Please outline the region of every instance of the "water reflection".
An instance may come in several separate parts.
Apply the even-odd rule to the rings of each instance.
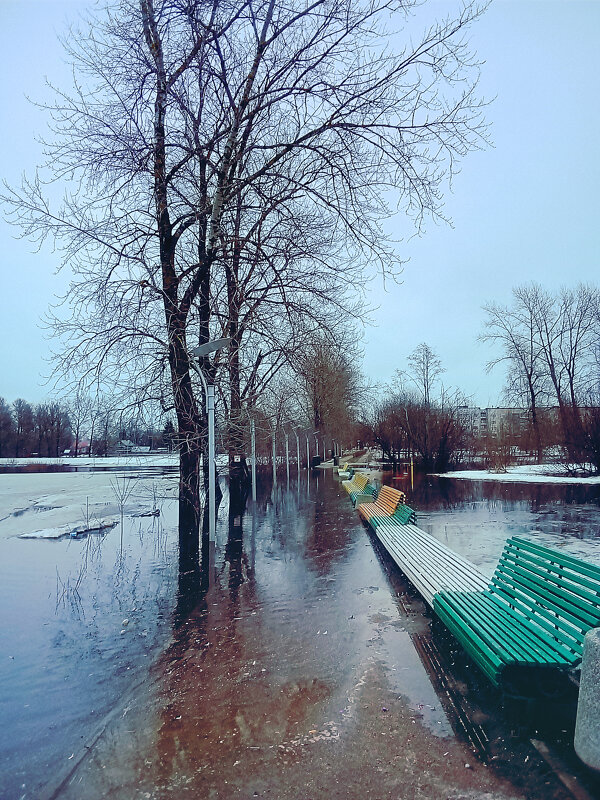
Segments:
[[[494,570],[506,539],[515,535],[537,540],[540,544],[564,550],[572,555],[600,563],[600,486],[551,483],[516,483],[497,481],[471,481],[418,475],[412,494],[404,481],[393,481],[394,485],[407,492],[408,501],[417,511],[418,525],[476,564],[489,575]],[[391,476],[386,476],[387,483],[391,481]]]

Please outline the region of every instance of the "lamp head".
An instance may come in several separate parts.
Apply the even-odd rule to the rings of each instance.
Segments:
[[[228,346],[232,340],[231,336],[219,339],[210,341],[191,350],[191,352],[197,358],[205,356],[222,349]]]

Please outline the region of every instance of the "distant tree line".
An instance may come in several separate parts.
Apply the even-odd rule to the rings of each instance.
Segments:
[[[531,446],[539,463],[542,459],[548,443],[548,431],[561,449],[563,460],[574,467],[590,465],[596,472],[600,471],[600,290],[589,284],[582,284],[553,293],[534,283],[513,288],[511,305],[488,304],[484,308],[487,317],[485,330],[480,339],[498,344],[500,353],[488,363],[489,370],[501,363],[507,367],[505,394],[510,403],[527,409]],[[556,415],[548,414],[548,407],[556,409]]]
[[[176,447],[175,429],[172,420],[161,423],[138,416],[128,416],[105,401],[78,395],[69,400],[53,400],[32,404],[21,398],[10,404],[0,396],[0,458],[41,457],[59,457],[67,453],[71,455],[90,455],[104,456],[119,449],[119,443],[124,442],[140,447],[171,450]]]

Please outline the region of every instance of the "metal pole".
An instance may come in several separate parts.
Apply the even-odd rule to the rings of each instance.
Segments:
[[[273,485],[275,486],[277,480],[276,461],[276,424],[272,422],[272,449],[273,471]]]
[[[306,438],[307,459],[307,470],[309,469],[310,463],[310,453],[309,438],[307,433]]]
[[[294,431],[295,437],[296,437],[297,447],[297,466],[298,476],[300,473],[300,452],[299,439],[297,431]]]
[[[289,443],[288,432],[284,431],[285,440],[286,458],[286,468],[288,488],[289,488],[290,473],[289,454]]]
[[[214,385],[208,384],[206,388],[207,402],[208,428],[208,457],[209,479],[209,541],[215,541],[216,535],[216,480],[215,469],[216,465],[215,452],[215,420],[214,422],[215,389]]]
[[[251,419],[251,440],[252,462],[252,498],[255,503],[257,497],[256,480],[256,452],[255,429],[255,423],[254,419]]]

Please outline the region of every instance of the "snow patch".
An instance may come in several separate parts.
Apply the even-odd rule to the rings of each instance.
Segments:
[[[463,480],[514,482],[523,482],[590,485],[600,484],[600,476],[579,477],[566,474],[566,470],[562,465],[552,464],[543,464],[541,465],[521,465],[508,468],[506,472],[501,473],[482,470],[462,470],[444,473],[433,473],[433,476]],[[555,474],[564,470],[565,474]]]
[[[18,538],[27,539],[45,539],[78,538],[92,534],[102,534],[106,533],[117,525],[117,520],[101,520],[90,525],[80,524],[74,527],[68,526],[63,526],[51,528],[20,534]]]

